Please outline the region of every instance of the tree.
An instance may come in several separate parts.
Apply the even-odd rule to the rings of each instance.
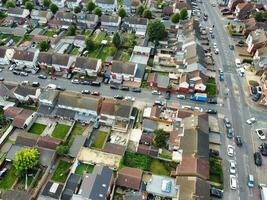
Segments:
[[[94,4],[92,0],[90,0],[87,4],[87,9],[90,13],[91,12],[95,9],[96,5]]]
[[[13,164],[17,172],[21,175],[25,174],[26,173],[30,170],[37,166],[39,162],[39,153],[36,148],[27,148],[17,151],[15,155],[13,160]]]
[[[119,15],[122,19],[123,18],[127,16],[126,12],[123,8],[119,8],[118,13],[118,17]]]
[[[180,12],[180,18],[183,20],[187,18],[188,14],[187,8],[182,8]]]
[[[58,9],[57,5],[56,5],[52,3],[52,5],[51,3],[49,7],[51,11],[54,15],[58,10]]]
[[[102,12],[101,8],[97,7],[93,10],[93,12],[94,14],[100,16],[102,15]]]
[[[74,9],[75,14],[76,13],[80,13],[81,11],[81,7],[80,6],[76,6]]]
[[[141,15],[145,18],[150,19],[152,18],[152,13],[148,8],[143,11],[143,15]]]
[[[171,21],[176,24],[179,22],[180,18],[180,13],[178,12],[176,13],[174,13],[171,17]]]
[[[39,47],[40,51],[47,51],[49,48],[49,42],[47,41],[42,41],[39,43]]]
[[[255,20],[258,22],[263,22],[264,21],[263,14],[261,12],[257,12],[255,15]]]
[[[28,2],[30,1],[28,0],[23,0],[22,3],[24,5]]]
[[[166,33],[164,24],[158,19],[155,20],[151,21],[150,21],[148,25],[148,32],[149,38],[151,41],[155,41],[158,42],[158,41],[166,36]]]
[[[76,27],[74,25],[70,25],[68,28],[67,33],[68,36],[74,36],[76,32]]]
[[[137,14],[140,16],[142,16],[145,9],[143,5],[140,5],[137,9]]]
[[[13,1],[12,0],[8,0],[6,3],[6,8],[15,8],[15,5]]]
[[[88,37],[88,39],[87,37],[85,41],[86,49],[89,51],[93,51],[96,47],[95,42],[91,39],[93,38]]]
[[[121,39],[119,34],[118,33],[114,33],[116,34],[113,36],[112,42],[117,49],[120,47],[121,43]]]
[[[33,3],[29,1],[25,3],[25,8],[29,10],[29,11],[33,11],[32,10],[34,7]]]
[[[62,156],[63,155],[67,154],[69,150],[68,146],[63,145],[59,145],[58,147],[57,145],[56,152],[57,154]]]
[[[164,131],[163,129],[159,129],[155,131],[155,137],[153,139],[153,143],[156,147],[161,148],[166,146],[166,142],[169,137],[169,133]]]
[[[43,6],[47,8],[49,8],[49,7],[51,3],[51,1],[49,0],[43,0]]]

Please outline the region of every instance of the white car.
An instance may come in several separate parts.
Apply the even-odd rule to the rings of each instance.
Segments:
[[[227,152],[228,156],[233,157],[234,155],[234,147],[232,145],[228,145],[227,150]]]
[[[124,100],[125,98],[125,100],[134,102],[135,100],[135,98],[130,96],[125,96]]]
[[[214,48],[217,48],[217,43],[215,41],[213,44]]]
[[[241,63],[240,59],[236,58],[238,59],[235,59],[235,63],[237,68],[240,68],[241,67]]]
[[[21,85],[29,85],[31,83],[27,80],[25,80],[21,82]]]
[[[199,112],[203,112],[205,110],[202,108],[198,107],[194,107],[194,110]]]
[[[245,122],[249,125],[253,125],[252,124],[256,123],[256,119],[257,118],[253,117],[249,119]]]
[[[230,174],[235,174],[236,172],[236,166],[235,162],[236,161],[230,160]]]
[[[182,109],[187,109],[192,110],[192,107],[188,105],[184,105],[180,107],[182,107]]]
[[[79,84],[81,82],[77,79],[74,79],[70,81],[74,84]]]
[[[217,48],[215,48],[214,51],[215,54],[219,54],[219,49]]]
[[[48,84],[46,88],[49,89],[56,89],[58,87],[54,84]]]
[[[266,139],[266,135],[263,130],[264,129],[256,129],[256,133],[258,137],[262,140],[265,140]]]
[[[16,67],[16,64],[12,64],[9,68],[10,72],[11,71]]]
[[[161,95],[161,92],[157,90],[153,90],[152,93],[154,95]]]
[[[177,95],[177,99],[186,99],[186,96],[184,95]]]
[[[234,175],[230,175],[230,188],[234,190],[238,189],[237,188],[237,177]]]

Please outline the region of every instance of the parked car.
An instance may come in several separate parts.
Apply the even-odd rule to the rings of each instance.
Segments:
[[[100,96],[100,92],[96,91],[95,91],[91,93],[91,95],[98,96]]]
[[[134,88],[133,87],[132,92],[141,93],[141,89],[139,88]]]
[[[45,87],[48,89],[56,89],[58,87],[54,84],[49,84]]]
[[[84,80],[79,82],[83,85],[90,85],[92,83],[89,81]]]
[[[247,183],[249,188],[253,188],[254,186],[254,176],[251,174],[249,174],[248,177],[248,183]]]
[[[60,86],[56,86],[56,88],[54,89],[61,91],[65,91],[65,88],[63,88]]]
[[[211,114],[217,114],[217,111],[212,109],[208,109],[206,112],[206,113]]]
[[[257,135],[261,140],[265,140],[266,139],[266,135],[264,131],[262,130],[264,129],[256,129],[255,131]]]
[[[71,82],[73,84],[79,84],[81,82],[77,79],[72,79]]]
[[[110,85],[110,89],[117,90],[119,89],[118,85]]]
[[[29,85],[31,83],[27,80],[22,81],[20,84],[23,85]]]
[[[20,71],[20,76],[28,76],[28,73],[23,71],[21,73]]]
[[[227,152],[228,156],[233,157],[234,155],[234,147],[232,145],[228,145],[227,148]]]
[[[243,145],[242,141],[241,136],[237,136],[236,135],[235,140],[236,145],[241,147]]]
[[[20,72],[19,71],[13,70],[13,74],[16,75],[20,75]]]
[[[234,50],[234,45],[229,45],[230,50]]]
[[[6,174],[7,170],[7,168],[3,168],[0,172],[0,178],[1,178]]]
[[[92,93],[88,90],[82,90],[81,93],[84,94],[90,94]]]
[[[228,128],[227,131],[227,136],[230,140],[231,139],[234,137],[234,132],[233,128]]]
[[[258,93],[252,96],[252,100],[255,102],[259,101],[261,97],[261,95],[262,94]]]
[[[34,87],[39,87],[40,85],[40,83],[38,82],[33,82],[32,85]]]
[[[255,95],[256,93],[257,95],[257,87],[255,86],[251,86],[251,93]]]
[[[186,98],[186,96],[184,95],[177,95],[177,99],[181,99],[185,100]]]
[[[217,100],[213,98],[209,98],[208,101],[209,104],[217,104]]]
[[[249,119],[245,122],[249,125],[253,125],[252,124],[256,123],[256,119],[257,118],[253,117]]]
[[[116,95],[115,94],[114,99],[118,99],[121,100],[125,98],[121,95]]]
[[[130,101],[134,102],[135,100],[135,98],[130,96],[126,96],[124,99],[128,101]]]
[[[230,175],[230,187],[232,190],[236,190],[237,188],[237,179],[235,175]]]
[[[5,79],[2,77],[0,77],[0,81],[4,81]]]
[[[41,79],[47,79],[47,76],[46,76],[42,74],[38,75],[38,78]]]
[[[255,152],[254,155],[254,162],[256,166],[261,166],[262,164],[262,157],[260,153],[259,152]]]
[[[100,87],[101,85],[102,84],[98,81],[94,81],[90,84],[93,86]]]
[[[11,66],[9,68],[10,71],[14,70],[17,65],[15,64],[11,64]]]
[[[203,112],[205,110],[203,108],[199,107],[194,107],[194,110],[198,112]]]
[[[219,198],[223,198],[223,190],[222,190],[215,188],[211,188],[210,191],[210,196]]]
[[[219,157],[219,151],[218,150],[210,149],[209,150],[209,156],[212,157]]]
[[[127,86],[122,86],[120,89],[120,90],[125,91],[129,91],[129,87]]]
[[[152,95],[161,95],[161,92],[157,90],[153,90],[152,93]]]
[[[235,63],[237,68],[240,68],[241,66],[241,62],[239,58],[237,58],[236,60],[235,58]]]
[[[267,143],[262,143],[259,147],[259,149],[261,153],[263,156],[267,156]]]
[[[164,102],[160,101],[161,100],[157,100],[153,103],[155,104],[153,105],[164,106]]]
[[[165,99],[168,100],[169,100],[171,96],[171,92],[167,91],[165,94]]]
[[[230,167],[229,171],[230,169],[230,174],[235,174],[236,172],[236,165],[234,160],[230,160]]]
[[[224,123],[226,128],[231,128],[231,126],[232,126],[230,121],[229,118],[225,117],[224,118]]]

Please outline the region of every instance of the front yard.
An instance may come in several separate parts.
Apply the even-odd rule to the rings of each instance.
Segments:
[[[223,177],[223,172],[221,160],[209,157],[211,158],[209,158],[210,166],[210,177],[211,185],[213,185],[217,187],[222,189],[223,187],[224,178]]]
[[[64,182],[66,181],[71,165],[72,164],[68,162],[63,160],[60,160],[58,165],[51,179],[54,181],[59,182],[65,183]]]
[[[46,125],[38,123],[34,123],[29,130],[29,132],[34,134],[41,135],[45,129],[46,127]]]
[[[0,189],[10,189],[14,184],[17,178],[15,167],[11,166],[11,167],[4,176],[0,182]]]
[[[210,97],[215,97],[217,93],[217,89],[216,82],[214,78],[209,78],[208,83],[206,88],[207,96]]]
[[[93,165],[83,164],[85,163],[80,163],[76,168],[75,170],[75,174],[82,175],[83,175],[84,172],[88,173],[92,173],[92,172],[94,168],[94,167]]]
[[[59,139],[63,140],[68,132],[70,128],[70,126],[64,124],[60,124],[58,123],[55,127],[52,133],[52,136],[58,139]]]
[[[106,140],[106,138],[108,135],[107,133],[102,131],[98,131],[96,134],[94,139],[93,140],[91,147],[94,148],[98,149],[102,149],[103,146]]]

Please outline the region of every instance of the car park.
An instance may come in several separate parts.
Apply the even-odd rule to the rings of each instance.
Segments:
[[[186,96],[184,95],[177,95],[177,97],[176,95],[177,99],[181,99],[185,100],[186,98]]]
[[[256,123],[256,119],[257,118],[253,117],[249,119],[245,122],[249,125],[253,125],[252,124]]]
[[[82,90],[81,93],[84,94],[90,94],[92,93],[88,90]]]
[[[141,89],[139,88],[134,88],[133,87],[132,92],[141,93]]]
[[[241,136],[236,136],[235,138],[235,142],[237,146],[241,147],[243,145],[242,141]]]
[[[210,189],[210,196],[219,198],[223,198],[223,190],[221,190],[213,187],[211,188]]]
[[[230,187],[232,190],[236,190],[237,188],[237,177],[234,175],[230,175]]]
[[[125,98],[121,95],[115,95],[114,98],[115,99],[121,100]]]
[[[71,83],[75,84],[79,84],[81,82],[77,79],[73,79],[72,81],[71,79]]]
[[[41,79],[47,79],[47,76],[46,76],[42,74],[38,75],[38,78]]]
[[[228,145],[227,148],[227,152],[228,156],[233,157],[234,155],[234,147],[232,145]]]
[[[249,188],[253,188],[254,186],[254,176],[251,174],[249,174],[248,177],[248,183],[247,184]]]
[[[259,147],[259,149],[261,153],[263,156],[267,156],[267,143],[262,143]]]
[[[234,160],[230,160],[230,170],[229,168],[230,174],[235,174],[236,172],[236,165]]]
[[[254,162],[256,166],[261,166],[262,164],[262,157],[260,153],[259,152],[255,152],[254,155]]]
[[[119,89],[119,86],[117,85],[110,85],[110,89],[117,90]]]
[[[121,85],[120,90],[125,91],[129,91],[129,87],[127,86],[122,86]]]
[[[206,112],[206,113],[211,114],[217,114],[217,111],[212,109],[208,109]]]
[[[263,129],[256,129],[255,131],[256,133],[259,138],[259,139],[264,140],[266,139],[266,135]]]
[[[231,139],[234,137],[234,132],[233,128],[228,128],[227,131],[227,136],[230,140]]]
[[[161,95],[161,92],[157,90],[153,90],[152,93],[152,95]]]
[[[226,128],[231,128],[231,126],[232,126],[230,121],[229,118],[225,117],[224,118],[224,123]]]

